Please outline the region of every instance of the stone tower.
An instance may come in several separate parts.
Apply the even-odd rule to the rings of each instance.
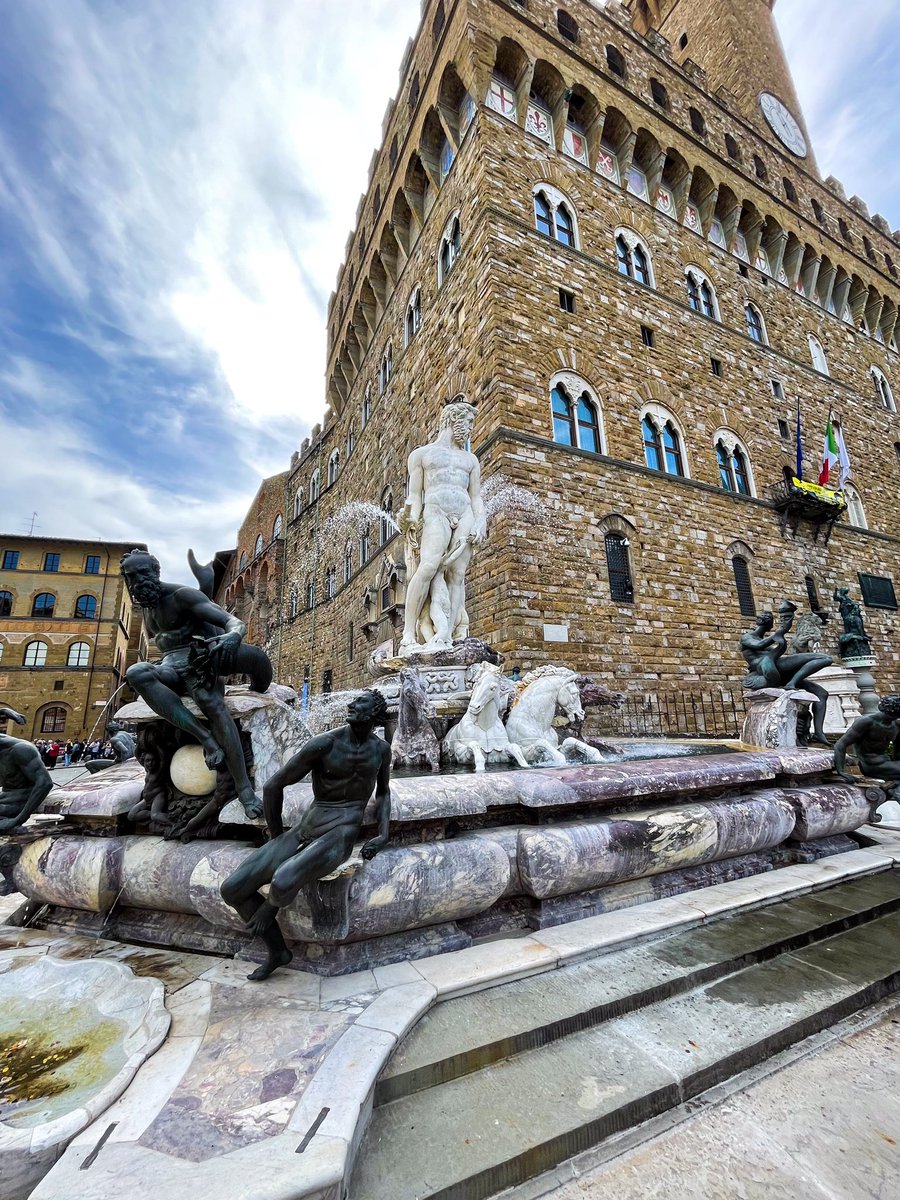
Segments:
[[[576,668],[671,714],[705,695],[739,695],[743,665],[735,647],[754,614],[786,599],[817,610],[843,584],[863,593],[885,687],[900,678],[900,536],[895,499],[900,479],[899,245],[889,226],[835,180],[818,176],[767,0],[633,0],[423,0],[421,23],[404,59],[329,307],[325,414],[290,464],[287,504],[282,678],[317,692],[366,682],[371,654],[395,654],[404,624],[404,540],[374,506],[400,511],[404,503],[408,453],[434,435],[443,403],[460,391],[478,406],[472,442],[486,480],[499,473],[534,493],[551,518],[545,528],[521,513],[499,512],[469,578],[467,605],[472,631],[523,670],[551,661]],[[798,402],[803,422],[807,482],[815,484],[829,411],[842,422],[853,470],[846,513],[793,487]],[[227,585],[235,597],[249,578],[253,546],[246,546],[248,563]]]
[[[816,171],[810,140],[773,14],[775,0],[635,0],[632,6],[635,27],[642,33],[654,29],[669,40],[676,61],[694,60],[705,71],[712,91],[723,88],[734,96],[741,114],[764,128],[782,143],[785,130],[784,119],[777,109],[770,107],[775,124],[771,125],[760,104],[762,94],[775,96],[788,110],[802,130],[808,153],[801,157],[807,170]]]

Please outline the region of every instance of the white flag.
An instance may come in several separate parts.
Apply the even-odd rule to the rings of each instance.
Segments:
[[[842,425],[838,427],[838,435],[839,473],[840,486],[842,489],[852,474],[852,470],[848,452],[845,443]]]

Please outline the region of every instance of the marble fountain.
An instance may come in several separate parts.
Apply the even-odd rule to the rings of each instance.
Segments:
[[[474,413],[459,397],[446,409],[438,439],[410,456],[410,495],[398,521],[407,538],[406,630],[398,658],[372,662],[373,684],[386,698],[394,764],[406,768],[391,781],[390,841],[369,860],[359,852],[378,824],[370,804],[351,856],[279,909],[278,924],[294,959],[270,981],[250,985],[239,961],[259,961],[260,943],[221,895],[222,884],[266,841],[265,825],[248,803],[314,732],[294,692],[275,683],[262,653],[241,645],[243,625],[215,605],[220,635],[202,638],[231,667],[218,675],[250,674],[258,686],[230,685],[223,701],[235,727],[231,759],[210,770],[200,744],[211,742],[210,691],[202,686],[211,656],[176,659],[189,693],[176,726],[143,698],[115,714],[137,732],[137,757],[48,793],[36,817],[0,843],[0,873],[10,905],[0,944],[1,1037],[13,1055],[47,1047],[54,1078],[25,1103],[24,1067],[12,1065],[0,1112],[0,1173],[13,1183],[4,1200],[114,1200],[124,1172],[135,1200],[190,1195],[341,1198],[371,1109],[374,1081],[394,1046],[437,998],[556,967],[566,956],[640,934],[664,921],[700,923],[717,907],[689,901],[751,880],[785,878],[785,887],[808,887],[818,864],[846,860],[848,872],[891,866],[854,839],[884,794],[835,777],[832,752],[797,748],[793,723],[756,722],[769,745],[730,746],[731,753],[635,759],[581,738],[585,709],[617,698],[563,666],[541,666],[517,683],[503,676],[497,654],[469,635],[463,575],[487,525],[474,456],[465,449]],[[159,581],[159,564],[142,552],[128,586],[147,612],[161,595],[189,592]],[[428,472],[449,470],[461,493],[451,519],[435,522]],[[290,828],[315,800],[308,779],[286,789],[284,819]],[[134,689],[152,697],[155,665],[139,664]],[[210,572],[195,568],[202,592],[212,596]],[[743,903],[757,903],[766,886],[755,882]],[[193,588],[185,603],[212,609]]]

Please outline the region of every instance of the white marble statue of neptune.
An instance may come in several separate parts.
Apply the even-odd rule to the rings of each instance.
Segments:
[[[475,546],[485,539],[486,519],[481,494],[480,466],[476,457],[466,447],[476,415],[473,407],[461,395],[444,407],[436,440],[413,451],[408,460],[408,495],[399,523],[406,536],[406,558],[409,581],[406,588],[405,624],[400,653],[405,655],[417,650],[442,650],[468,636],[468,617],[465,607],[465,575]]]

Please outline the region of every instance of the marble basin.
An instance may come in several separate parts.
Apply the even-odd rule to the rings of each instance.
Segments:
[[[120,1096],[144,1061],[162,1044],[171,1021],[164,1003],[164,985],[158,980],[137,977],[121,963],[89,959],[64,959],[26,949],[0,951],[0,1172],[3,1200],[25,1200],[72,1139]]]

